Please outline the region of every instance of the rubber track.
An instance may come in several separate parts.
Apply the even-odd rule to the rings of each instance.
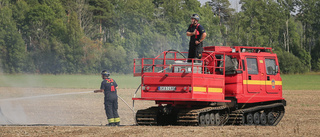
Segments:
[[[229,115],[229,119],[227,123],[229,125],[241,125],[245,124],[244,122],[243,115],[244,117],[246,113],[254,112],[266,109],[275,109],[279,111],[280,112],[277,116],[274,123],[273,122],[272,126],[276,126],[281,120],[283,117],[285,112],[284,107],[282,103],[273,103],[275,104],[264,105],[252,107],[243,109],[239,109],[234,111]]]
[[[151,107],[146,109],[140,110],[138,110],[136,114],[136,121],[138,125],[157,125],[157,119],[158,107]]]
[[[199,117],[200,113],[203,113],[213,111],[218,111],[223,110],[227,108],[227,106],[220,106],[218,107],[208,107],[196,109],[184,109],[179,111],[177,118],[177,124],[180,125],[193,126],[200,125],[199,121]],[[222,115],[220,121],[221,119],[220,125],[224,125],[227,121],[228,115]]]

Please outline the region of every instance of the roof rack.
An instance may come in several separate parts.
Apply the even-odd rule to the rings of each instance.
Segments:
[[[204,50],[207,51],[224,52],[239,52],[237,53],[244,52],[249,52],[253,53],[268,52],[273,53],[271,47],[257,47],[241,46],[231,46],[233,47],[225,46],[207,46],[209,47],[204,47]]]
[[[268,52],[273,53],[272,50],[272,48],[270,47],[257,47],[241,46],[233,46],[232,48],[236,49],[235,50],[235,52],[255,52],[253,53]]]

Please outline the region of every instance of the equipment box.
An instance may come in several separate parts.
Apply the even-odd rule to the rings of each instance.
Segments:
[[[192,67],[192,63],[180,61],[175,61],[175,64],[173,64],[174,72],[175,73],[192,73]],[[202,71],[201,72],[202,63],[193,63],[194,67],[193,65],[193,71],[194,71],[193,73],[201,73]]]

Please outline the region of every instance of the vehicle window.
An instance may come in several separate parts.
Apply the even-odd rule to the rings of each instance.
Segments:
[[[247,60],[247,68],[248,74],[258,74],[258,72],[257,59],[255,58],[249,58],[245,59]]]
[[[265,59],[266,67],[267,75],[273,75],[277,74],[275,73],[276,71],[275,72],[276,66],[275,59]]]

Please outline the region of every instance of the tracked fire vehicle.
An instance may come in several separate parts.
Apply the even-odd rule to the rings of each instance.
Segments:
[[[286,102],[282,95],[282,82],[277,56],[272,52],[272,48],[237,46],[233,47],[219,46],[204,47],[202,54],[202,59],[193,59],[192,62],[187,62],[184,56],[185,52],[171,51],[165,51],[155,58],[148,58],[134,59],[134,76],[141,76],[141,97],[134,97],[133,100],[147,100],[154,101],[158,106],[136,111],[136,121],[138,125],[198,125],[202,126],[221,125],[277,125],[284,115]]]

